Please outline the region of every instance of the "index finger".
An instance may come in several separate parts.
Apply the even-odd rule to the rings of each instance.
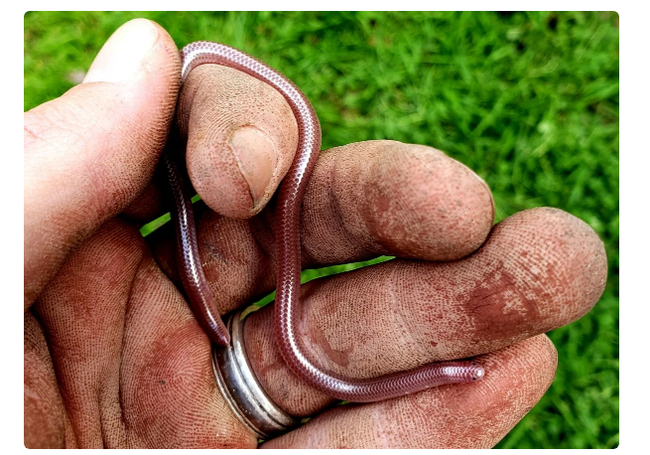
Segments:
[[[205,203],[218,213],[233,218],[248,218],[258,213],[268,202],[291,165],[298,142],[298,130],[297,123],[289,105],[283,96],[267,83],[238,70],[215,64],[204,64],[191,71],[180,93],[177,117],[182,136],[187,137],[186,158],[188,173],[194,187]]]

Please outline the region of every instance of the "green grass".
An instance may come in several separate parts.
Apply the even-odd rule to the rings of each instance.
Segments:
[[[477,171],[489,183],[497,203],[497,221],[518,211],[535,206],[553,206],[568,211],[590,224],[605,242],[609,261],[609,278],[605,294],[593,311],[576,323],[549,334],[559,350],[559,369],[551,389],[529,415],[497,446],[504,448],[609,448],[618,446],[618,171],[618,54],[619,38],[617,13],[194,13],[28,13],[25,18],[25,110],[57,96],[72,86],[72,75],[86,69],[105,40],[119,25],[136,16],[155,20],[170,32],[179,46],[198,39],[215,40],[238,47],[280,69],[308,94],[322,122],[325,148],[362,140],[386,138],[435,146]]]

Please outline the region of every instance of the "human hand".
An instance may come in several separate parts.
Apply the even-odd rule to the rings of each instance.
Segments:
[[[607,272],[603,244],[586,224],[559,209],[534,209],[512,216],[493,228],[493,202],[488,188],[471,170],[429,147],[374,140],[324,151],[311,178],[302,213],[303,266],[312,267],[362,260],[386,254],[404,258],[303,285],[304,335],[307,347],[323,367],[346,376],[370,377],[435,361],[476,356],[487,371],[482,382],[440,387],[386,402],[338,407],[324,411],[333,401],[292,377],[274,346],[270,306],[248,316],[244,336],[252,365],[267,393],[286,411],[302,417],[322,413],[300,428],[263,445],[270,447],[490,447],[503,437],[541,397],[553,379],[557,354],[544,332],[571,322],[590,310],[602,292]],[[160,210],[162,200],[151,178],[171,122],[178,86],[179,60],[174,42],[161,28],[137,20],[120,29],[98,57],[83,85],[25,115],[25,440],[27,446],[132,447],[255,447],[258,441],[234,416],[216,389],[210,359],[210,345],[175,285],[172,230],[160,229],[144,242],[134,226]],[[203,265],[222,314],[253,301],[274,288],[273,202],[264,208],[291,162],[297,141],[296,122],[282,97],[267,85],[231,69],[209,65],[194,70],[179,102],[179,124],[189,135],[187,163],[196,190],[213,210],[203,209],[197,215]],[[137,71],[117,71],[132,62]]]

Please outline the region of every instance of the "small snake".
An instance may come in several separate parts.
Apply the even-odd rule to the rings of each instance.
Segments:
[[[299,305],[301,264],[301,247],[299,227],[302,200],[310,176],[319,154],[321,143],[321,128],[315,112],[305,95],[284,75],[244,52],[222,44],[199,41],[188,44],[182,50],[182,84],[193,69],[202,64],[218,64],[242,71],[270,85],[280,92],[289,104],[297,120],[299,133],[299,142],[294,160],[280,187],[276,211],[275,230],[278,252],[277,280],[274,322],[277,344],[282,356],[292,372],[312,387],[335,398],[352,402],[374,402],[408,394],[444,384],[469,382],[483,378],[484,369],[474,361],[452,361],[429,364],[410,370],[367,379],[351,379],[323,371],[309,359],[297,335],[297,330],[300,313]],[[176,228],[178,264],[182,283],[196,318],[211,340],[219,345],[228,345],[230,340],[228,332],[219,315],[213,312],[216,306],[200,263],[196,230],[190,197],[186,190],[185,177],[167,150],[163,156],[173,199],[172,220]]]

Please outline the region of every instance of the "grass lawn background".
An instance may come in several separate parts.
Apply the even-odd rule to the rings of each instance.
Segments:
[[[498,221],[520,210],[540,206],[553,206],[569,212],[590,224],[605,242],[610,267],[607,288],[598,305],[583,319],[549,334],[560,354],[556,380],[539,404],[496,446],[503,448],[609,448],[618,446],[618,331],[619,151],[618,146],[619,50],[618,15],[614,13],[219,13],[173,13],[33,12],[25,15],[25,110],[62,94],[79,80],[109,35],[130,18],[147,17],[167,28],[179,47],[199,39],[218,41],[244,50],[282,71],[310,97],[323,126],[323,149],[374,138],[432,145],[471,167],[487,181],[495,197]],[[308,278],[341,268],[307,273]]]

